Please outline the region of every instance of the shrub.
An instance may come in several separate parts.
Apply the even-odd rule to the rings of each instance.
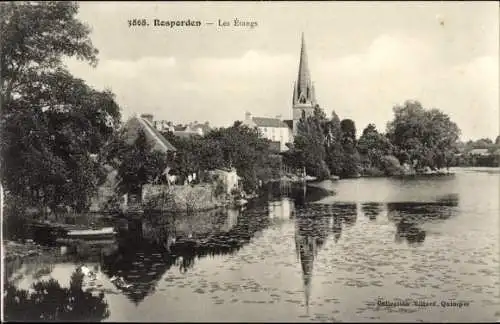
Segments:
[[[399,160],[395,157],[391,155],[386,155],[381,158],[381,162],[383,170],[384,173],[389,176],[402,174],[403,173],[403,169],[399,162]]]
[[[381,170],[375,167],[368,167],[363,170],[363,174],[366,176],[376,177],[383,176],[385,175],[384,171]]]

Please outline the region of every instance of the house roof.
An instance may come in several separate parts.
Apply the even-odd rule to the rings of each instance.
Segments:
[[[180,125],[176,125],[175,127],[174,125],[174,130],[177,131],[182,131],[186,130],[187,126]]]
[[[289,128],[287,127],[289,126],[279,119],[275,118],[259,117],[253,117],[252,120],[258,127],[265,127],[284,128]]]
[[[176,151],[176,148],[167,140],[161,134],[157,129],[144,118],[134,116],[130,119],[125,126],[128,133],[129,141],[134,140],[138,130],[141,129],[145,132],[147,138],[154,143],[154,149],[158,150],[165,153],[169,151]]]
[[[211,129],[211,128],[208,124],[204,124],[198,123],[191,126],[192,129],[201,128],[201,130],[203,131],[203,135],[204,134],[208,133]]]

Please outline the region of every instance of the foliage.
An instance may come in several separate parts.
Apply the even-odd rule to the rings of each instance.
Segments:
[[[197,135],[186,138],[176,136],[171,132],[164,132],[163,135],[177,150],[175,157],[172,162],[172,174],[178,174],[183,176],[204,170],[213,170],[224,166],[224,164],[222,149],[219,142],[210,138],[205,138]]]
[[[139,129],[137,136],[132,145],[122,142],[125,148],[121,150],[122,154],[119,158],[118,177],[120,181],[120,191],[123,193],[134,192],[142,189],[143,185],[153,182],[160,177],[167,166],[167,156],[163,153],[153,149],[153,145],[148,140],[143,130]]]
[[[326,126],[327,121],[325,115],[321,108],[317,106],[315,108],[312,116],[306,116],[304,113],[297,126],[297,133],[294,140],[294,152],[293,152],[300,164],[305,167],[307,174],[318,177],[320,179],[326,178],[331,174],[325,162],[326,154],[327,133]]]
[[[231,127],[214,129],[205,136],[206,138],[217,142],[222,152],[223,162],[224,166],[232,166],[236,168],[238,174],[242,179],[245,191],[252,191],[256,189],[258,182],[257,171],[265,165],[269,156],[269,141],[265,139],[260,138],[258,130],[249,127],[237,121]]]
[[[354,142],[356,139],[356,129],[354,121],[353,121],[350,119],[345,119],[340,122],[340,127],[344,137],[346,137],[352,139]]]
[[[12,240],[23,239],[27,238],[28,235],[27,230],[26,231],[29,218],[26,212],[27,207],[29,207],[30,202],[23,198],[18,196],[13,196],[9,194],[5,196],[5,202],[3,208],[4,213],[2,219],[3,226],[2,230],[4,239]]]
[[[65,70],[61,58],[68,56],[89,62],[93,67],[97,62],[97,52],[89,38],[90,29],[75,18],[79,5],[71,2],[53,2],[27,3],[6,2],[0,4],[0,29],[2,36],[0,59],[1,65],[1,85],[2,115],[0,119],[1,133],[2,181],[13,194],[39,202],[53,210],[59,205],[68,206],[80,211],[86,209],[90,203],[90,198],[104,178],[104,173],[98,161],[103,146],[113,137],[120,120],[120,112],[112,94],[108,91],[101,92],[91,88]]]
[[[403,171],[398,159],[395,157],[391,155],[383,155],[381,159],[381,169],[384,173],[385,175],[389,176],[402,174]]]
[[[109,317],[109,308],[107,303],[104,298],[104,293],[100,293],[99,296],[95,296],[90,292],[83,291],[82,287],[83,281],[83,274],[80,272],[74,272],[71,277],[70,288],[64,288],[54,279],[36,282],[32,287],[34,291],[30,292],[26,290],[18,289],[13,285],[9,283],[4,287],[4,315],[6,321],[101,321]]]
[[[258,176],[265,176],[260,172],[267,169],[269,157],[269,141],[265,139],[260,138],[257,130],[249,127],[237,121],[233,126],[226,128],[217,128],[212,130],[203,137],[199,136],[193,136],[186,138],[176,136],[170,132],[164,132],[163,135],[176,147],[177,151],[172,166],[172,173],[185,176],[191,173],[196,172],[235,167],[239,176],[242,177],[245,190],[251,191],[255,189],[258,181]]]
[[[436,109],[425,110],[418,101],[406,101],[404,105],[394,107],[395,119],[387,124],[387,133],[388,137],[395,148],[395,153],[401,163],[407,162],[417,170],[421,170],[428,167],[434,170],[449,166],[455,151],[460,131],[457,125],[450,120],[449,116]]]
[[[382,134],[378,133],[378,132],[374,124],[369,124],[364,130],[357,144],[357,148],[362,157],[364,169],[376,169],[381,170],[383,169],[382,160],[383,156],[392,154],[392,145],[387,137]]]

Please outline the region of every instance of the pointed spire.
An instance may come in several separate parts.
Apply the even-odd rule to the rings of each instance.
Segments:
[[[306,48],[304,33],[302,33],[300,58],[298,78],[298,89],[299,95],[303,93],[308,97],[307,89],[309,89],[311,81],[307,55]]]

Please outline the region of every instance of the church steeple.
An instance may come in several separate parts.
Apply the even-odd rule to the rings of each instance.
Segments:
[[[302,33],[299,66],[298,77],[295,85],[294,94],[294,104],[315,104],[314,92],[313,85],[311,79],[306,48],[304,33]]]
[[[301,34],[301,46],[299,62],[299,69],[297,79],[294,84],[293,99],[293,135],[296,135],[297,131],[297,125],[304,112],[306,116],[312,116],[316,102],[314,87],[311,78],[308,62],[304,33]]]

